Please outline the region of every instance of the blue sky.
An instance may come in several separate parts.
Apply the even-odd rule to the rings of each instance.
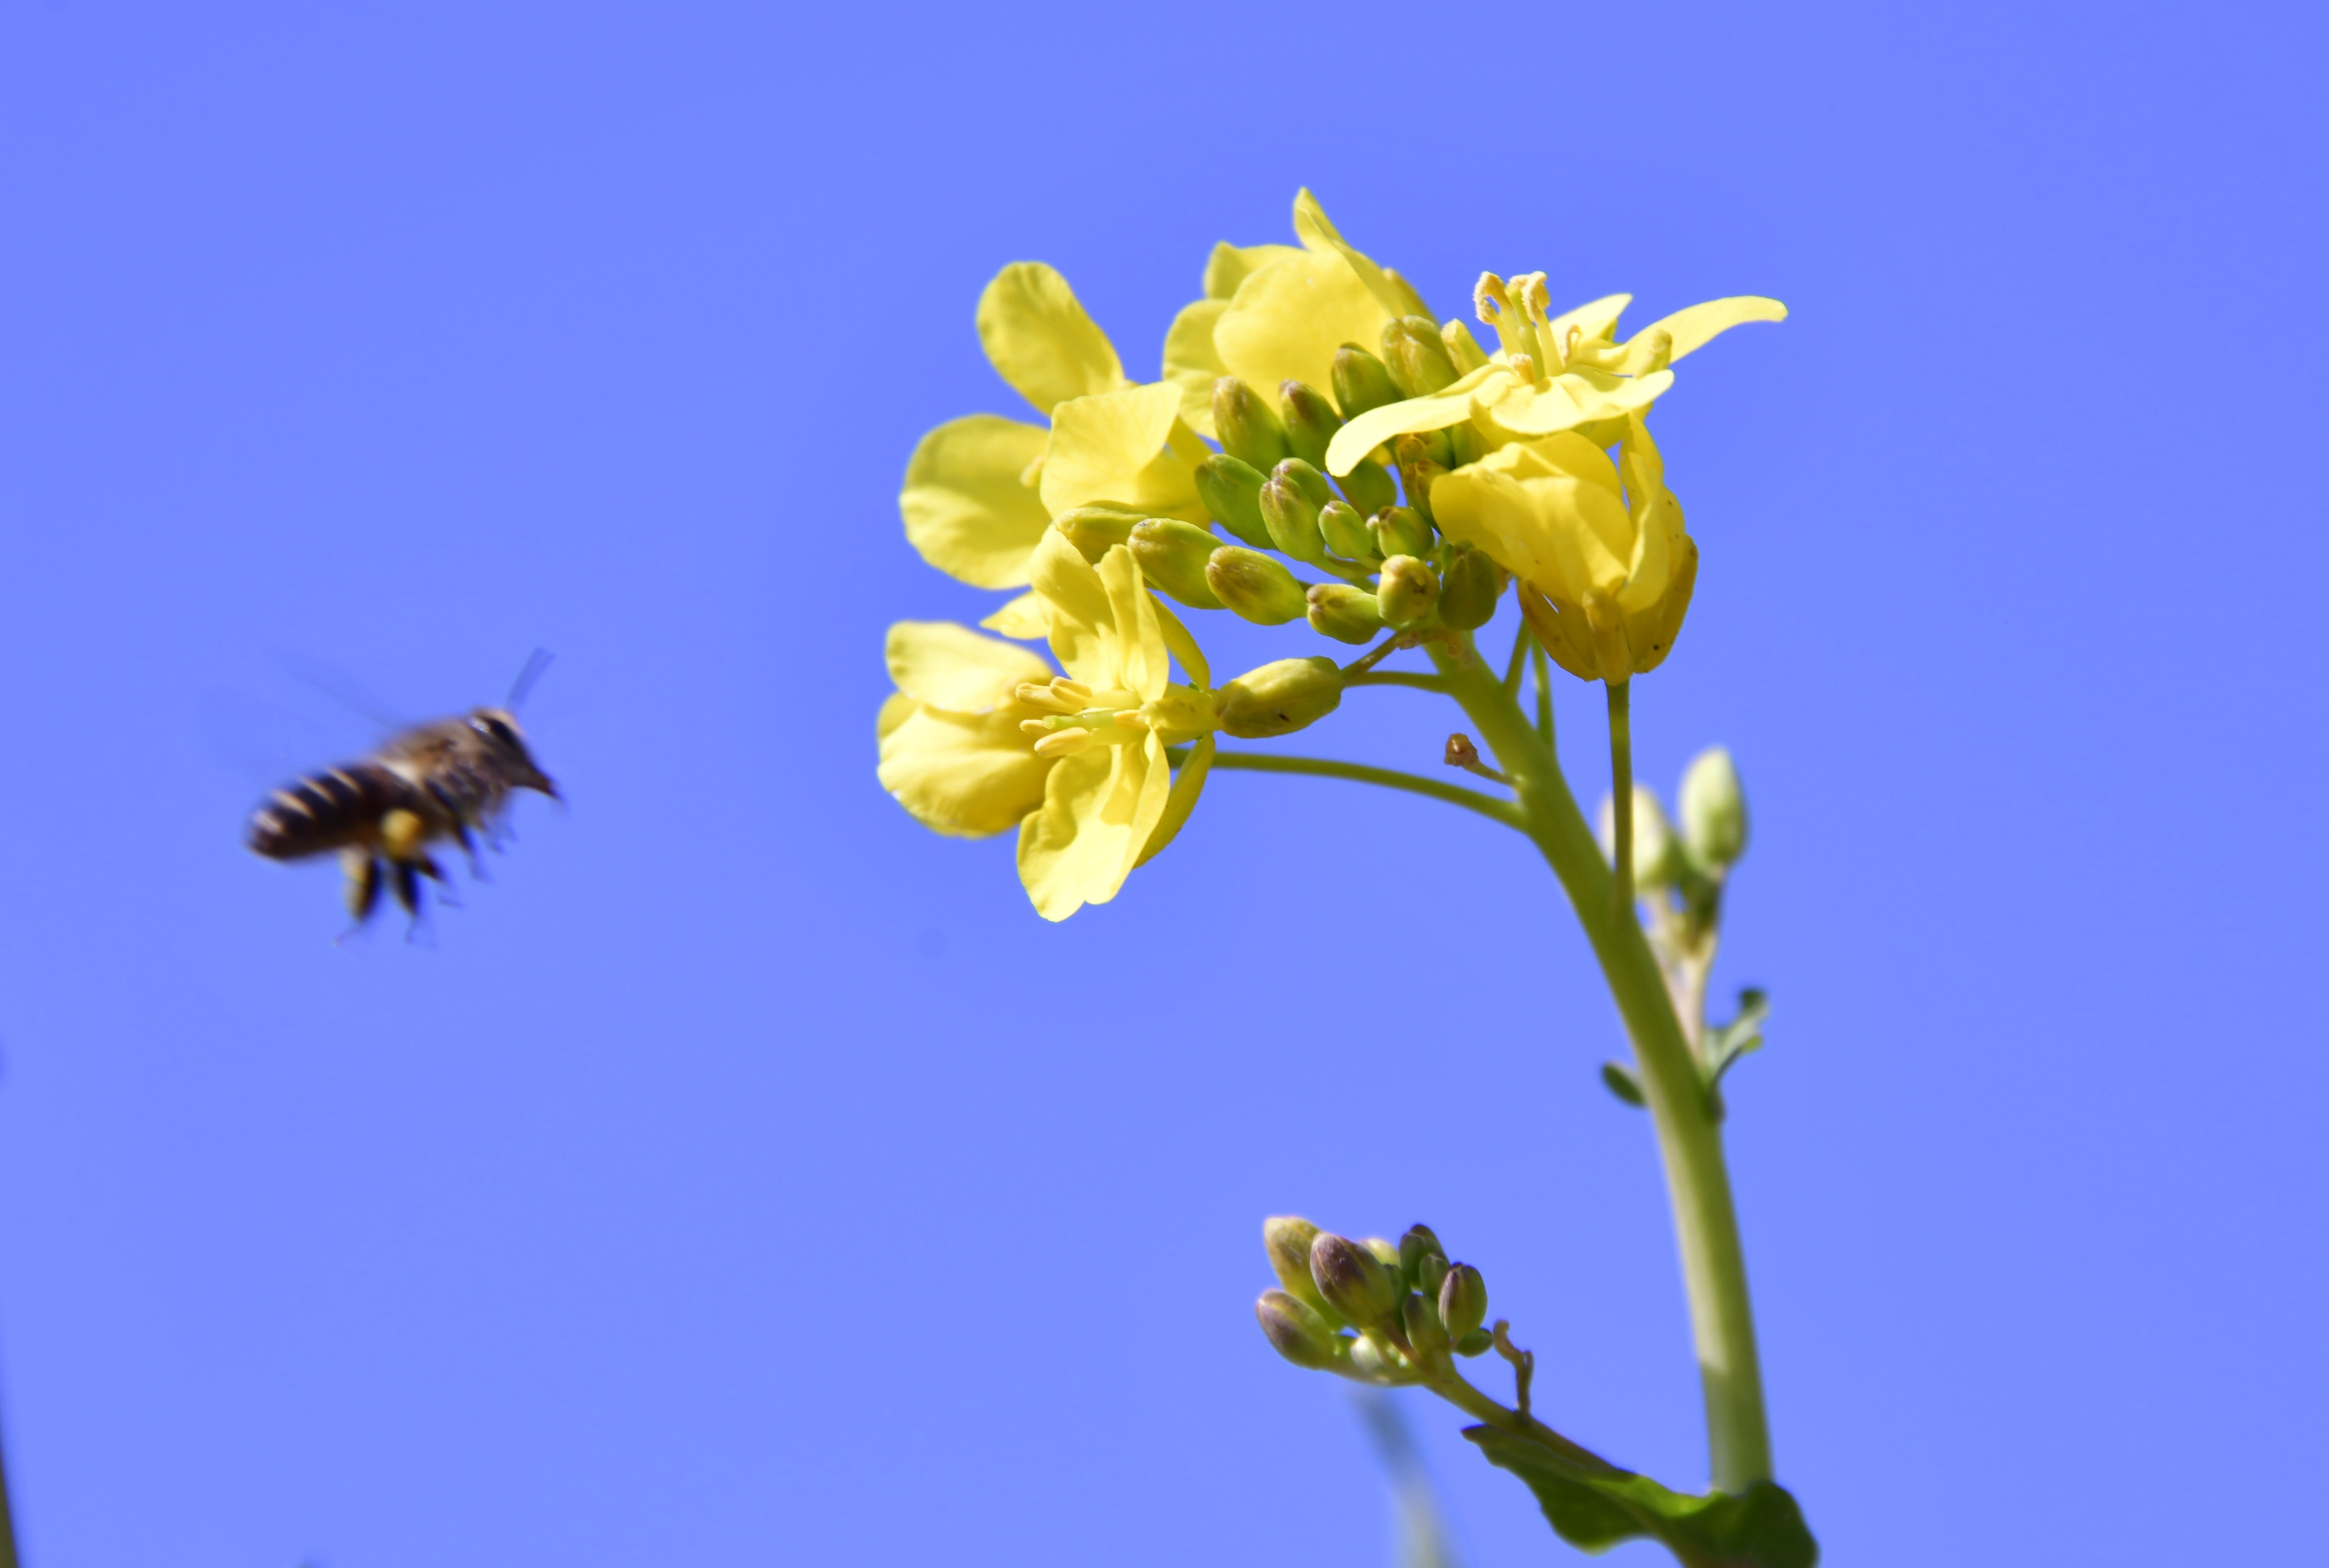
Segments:
[[[2322,1099],[2321,730],[2320,36],[2296,7],[1252,8],[1235,16],[1168,9],[118,4],[0,0],[0,809],[16,828],[0,905],[0,1408],[31,1562],[188,1564],[1388,1562],[1390,1507],[1344,1391],[1278,1363],[1251,1327],[1261,1216],[1291,1210],[1356,1233],[1433,1223],[1540,1355],[1539,1412],[1617,1459],[1694,1487],[1704,1465],[1674,1257],[1647,1127],[1597,1085],[1618,1030],[1548,874],[1494,827],[1424,802],[1321,782],[1222,776],[1183,838],[1112,904],[1052,928],[1029,912],[1004,847],[933,838],[873,784],[883,626],[987,608],[904,545],[892,497],[912,441],[944,417],[1017,407],[977,353],[972,306],[1004,261],[1055,263],[1143,374],[1215,240],[1283,241],[1297,185],[1448,311],[1480,270],[1547,269],[1563,299],[1629,289],[1649,314],[1734,291],[1777,295],[1796,312],[1693,358],[1658,428],[1705,562],[1686,638],[1634,698],[1642,773],[1663,788],[1710,741],[1737,753],[1756,815],[1717,984],[1772,991],[1771,1045],[1735,1076],[1730,1140],[1767,1355],[1778,1461],[1836,1563],[2279,1562],[2324,1463]],[[277,775],[360,751],[376,736],[330,685],[419,718],[495,698],[535,645],[560,656],[527,718],[572,808],[522,807],[517,844],[418,947],[387,931],[344,949],[331,872],[263,864],[240,847],[241,817]],[[1526,1496],[1416,1407],[1468,1562],[1488,1568],[1557,1554]],[[1424,767],[1447,725],[1421,694],[1381,692],[1304,739],[1305,749]],[[1597,790],[1592,692],[1561,691],[1564,752]],[[1221,664],[1315,648],[1210,621]]]

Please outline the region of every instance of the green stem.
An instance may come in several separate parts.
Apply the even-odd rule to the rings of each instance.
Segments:
[[[1612,778],[1613,846],[1614,874],[1613,916],[1622,921],[1634,904],[1634,834],[1629,681],[1607,685]]]
[[[1446,683],[1439,677],[1417,672],[1375,670],[1347,676],[1344,683],[1345,686],[1406,686],[1438,693],[1445,693],[1447,689]]]
[[[1503,825],[1526,831],[1519,810],[1512,803],[1476,791],[1419,775],[1334,760],[1221,750],[1216,752],[1212,764],[1213,770],[1242,770],[1332,777],[1412,792],[1472,810]],[[1176,765],[1186,749],[1174,747],[1169,754]]]
[[[1634,1045],[1637,1073],[1655,1124],[1673,1206],[1706,1411],[1712,1482],[1717,1488],[1734,1493],[1771,1474],[1768,1438],[1743,1258],[1730,1188],[1711,1100],[1657,962],[1638,922],[1614,902],[1614,878],[1552,756],[1510,692],[1475,656],[1434,646],[1430,654],[1457,700],[1514,784],[1523,827],[1560,880],[1598,959]]]
[[[1554,724],[1549,657],[1542,645],[1537,643],[1532,649],[1533,670],[1536,690],[1536,727],[1538,735],[1549,751],[1554,743]]]

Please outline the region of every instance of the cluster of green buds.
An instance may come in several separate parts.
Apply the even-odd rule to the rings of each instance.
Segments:
[[[1431,1382],[1447,1374],[1454,1355],[1476,1356],[1495,1346],[1486,1322],[1487,1297],[1484,1278],[1472,1265],[1450,1262],[1437,1235],[1426,1225],[1414,1225],[1395,1243],[1377,1238],[1357,1241],[1325,1232],[1300,1217],[1281,1216],[1264,1223],[1265,1247],[1280,1287],[1263,1292],[1255,1307],[1260,1327],[1276,1350],[1296,1365],[1385,1386]]]
[[[1326,447],[1349,417],[1413,394],[1407,387],[1443,385],[1455,378],[1435,327],[1428,332],[1435,360],[1419,348],[1412,324],[1394,319],[1384,329],[1386,359],[1355,344],[1344,344],[1334,359],[1332,395],[1296,380],[1282,382],[1276,407],[1238,377],[1222,376],[1213,383],[1212,413],[1221,449],[1194,466],[1197,493],[1212,521],[1240,543],[1225,544],[1204,527],[1159,521],[1132,531],[1129,542],[1150,583],[1192,609],[1225,609],[1254,623],[1274,626],[1306,619],[1315,631],[1338,642],[1360,646],[1394,633],[1411,645],[1486,624],[1510,576],[1480,551],[1442,540],[1429,517],[1428,485],[1447,465],[1449,432],[1400,439],[1396,477],[1379,452],[1361,458],[1337,481],[1324,472]],[[1295,569],[1306,568],[1325,579],[1305,581]]]

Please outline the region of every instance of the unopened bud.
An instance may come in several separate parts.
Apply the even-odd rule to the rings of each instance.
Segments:
[[[1291,477],[1273,477],[1263,486],[1260,494],[1261,511],[1271,540],[1279,551],[1297,560],[1315,563],[1324,559],[1325,546],[1318,521],[1319,507]]]
[[[1444,1365],[1449,1356],[1452,1346],[1450,1335],[1438,1318],[1436,1305],[1420,1294],[1411,1293],[1406,1297],[1403,1305],[1403,1325],[1408,1341],[1417,1361],[1427,1366]]]
[[[1326,548],[1336,555],[1353,561],[1371,561],[1375,555],[1373,540],[1364,518],[1347,502],[1338,497],[1327,503],[1318,514],[1318,525]]]
[[[1443,761],[1445,765],[1469,770],[1480,766],[1481,760],[1476,745],[1469,736],[1458,732],[1448,735],[1444,750]]]
[[[1464,544],[1451,551],[1443,571],[1439,611],[1443,623],[1466,631],[1485,625],[1492,619],[1508,574],[1484,553]]]
[[[1297,732],[1334,712],[1339,704],[1344,676],[1331,658],[1315,657],[1278,660],[1249,671],[1216,691],[1216,709],[1221,729],[1231,736],[1245,739],[1270,738]]]
[[[1307,607],[1303,586],[1282,563],[1259,551],[1224,545],[1213,551],[1205,569],[1206,582],[1224,606],[1242,619],[1263,625],[1279,625],[1303,617]]]
[[[1316,1288],[1326,1302],[1353,1326],[1363,1329],[1381,1329],[1391,1326],[1400,1309],[1402,1291],[1396,1274],[1363,1244],[1324,1232],[1315,1239],[1311,1254],[1311,1273]]]
[[[1227,454],[1214,454],[1199,462],[1193,470],[1197,491],[1209,514],[1234,536],[1257,548],[1268,548],[1272,545],[1259,506],[1259,493],[1267,476],[1262,471]]]
[[[1455,1337],[1453,1346],[1457,1355],[1474,1358],[1492,1349],[1495,1343],[1493,1336],[1487,1329],[1476,1327]]]
[[[1089,563],[1097,565],[1111,547],[1127,543],[1132,528],[1145,518],[1145,514],[1108,503],[1098,503],[1073,509],[1055,520],[1054,525]]]
[[[1325,1318],[1306,1303],[1285,1290],[1264,1291],[1256,1303],[1256,1315],[1262,1331],[1280,1355],[1297,1365],[1317,1370],[1334,1370],[1347,1358],[1350,1344],[1336,1335]]]
[[[1333,361],[1331,382],[1334,396],[1345,420],[1368,411],[1401,401],[1401,394],[1381,359],[1359,345],[1347,343],[1339,347]]]
[[[1439,581],[1427,562],[1411,555],[1393,555],[1382,563],[1376,594],[1383,619],[1392,628],[1403,629],[1420,624],[1429,617],[1439,597]]]
[[[1316,583],[1308,590],[1308,620],[1313,628],[1325,636],[1348,644],[1360,645],[1372,641],[1385,628],[1375,595],[1348,583]]]
[[[1341,1319],[1331,1312],[1311,1277],[1309,1260],[1312,1246],[1320,1231],[1316,1225],[1298,1216],[1276,1216],[1266,1219],[1263,1229],[1265,1247],[1271,1267],[1282,1288],[1321,1313],[1329,1315],[1331,1327],[1341,1327]]]
[[[1450,1268],[1448,1261],[1443,1255],[1435,1252],[1424,1255],[1418,1263],[1411,1287],[1436,1303],[1442,1284]]]
[[[1205,581],[1206,565],[1221,541],[1208,529],[1174,519],[1149,518],[1134,526],[1128,541],[1133,556],[1149,583],[1181,602],[1197,609],[1216,609],[1223,606]]]
[[[1459,1341],[1466,1339],[1485,1321],[1488,1300],[1484,1277],[1476,1267],[1459,1262],[1451,1266],[1441,1284],[1438,1298],[1438,1316],[1450,1335]]]
[[[1223,450],[1258,470],[1267,470],[1288,455],[1286,433],[1276,413],[1240,379],[1224,375],[1213,383],[1212,409],[1216,431]]]
[[[1344,495],[1362,514],[1371,515],[1397,503],[1398,487],[1388,471],[1371,458],[1363,458],[1354,464],[1350,472],[1336,481]]]
[[[1683,779],[1679,799],[1683,835],[1693,857],[1711,869],[1726,869],[1742,856],[1748,839],[1748,818],[1740,779],[1731,757],[1724,748],[1715,747],[1702,752],[1691,762]]]
[[[1638,782],[1633,786],[1632,839],[1634,883],[1637,888],[1647,889],[1672,885],[1682,871],[1680,849],[1655,791]],[[1615,797],[1605,796],[1600,804],[1597,832],[1605,855],[1615,862]]]
[[[1409,316],[1385,323],[1381,337],[1382,361],[1395,384],[1405,397],[1416,398],[1441,390],[1457,379],[1457,373],[1434,324],[1421,316]]]
[[[1394,449],[1408,504],[1427,522],[1436,521],[1429,501],[1432,484],[1448,470],[1434,454],[1433,444],[1423,437],[1410,435],[1398,438]]]
[[[1281,384],[1283,421],[1290,454],[1316,468],[1324,468],[1326,447],[1344,421],[1325,394],[1300,381],[1287,380]]]
[[[1434,543],[1433,530],[1413,508],[1402,506],[1389,506],[1377,511],[1371,519],[1370,526],[1376,542],[1376,553],[1383,557],[1400,555],[1425,557],[1430,553]]]
[[[1463,321],[1452,318],[1441,326],[1439,330],[1443,345],[1460,376],[1486,364],[1487,357]]]
[[[1416,1286],[1419,1268],[1425,1258],[1432,1256],[1445,1257],[1445,1250],[1433,1232],[1428,1226],[1419,1223],[1403,1233],[1399,1243],[1399,1255],[1403,1280],[1412,1289]]]
[[[1322,508],[1334,498],[1334,493],[1326,477],[1317,468],[1296,457],[1278,464],[1271,471],[1270,477],[1293,482],[1315,506]]]

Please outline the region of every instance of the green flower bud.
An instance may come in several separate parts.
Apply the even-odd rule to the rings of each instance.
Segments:
[[[1381,1237],[1368,1237],[1361,1243],[1397,1276],[1400,1267],[1400,1258],[1398,1244]]]
[[[1636,887],[1644,890],[1672,885],[1684,870],[1680,847],[1656,795],[1647,787],[1636,782],[1632,794],[1634,879]],[[1606,795],[1599,805],[1598,835],[1605,857],[1615,863],[1615,797]]]
[[[1257,551],[1227,545],[1215,549],[1205,568],[1206,583],[1225,606],[1244,619],[1264,625],[1280,625],[1303,617],[1307,609],[1303,585],[1278,562]]]
[[[1377,590],[1378,604],[1387,624],[1400,630],[1413,627],[1429,619],[1438,600],[1441,584],[1426,562],[1410,555],[1394,555],[1382,562]]]
[[[1132,528],[1144,519],[1145,514],[1108,503],[1098,503],[1076,508],[1055,520],[1055,525],[1090,563],[1097,565],[1112,546],[1127,543]]]
[[[1479,1329],[1485,1319],[1488,1299],[1484,1278],[1476,1267],[1460,1263],[1452,1265],[1441,1285],[1438,1297],[1438,1315],[1449,1334],[1460,1342]]]
[[[1428,1253],[1419,1261],[1412,1283],[1413,1288],[1435,1303],[1450,1266],[1446,1258],[1439,1253]]]
[[[1282,659],[1259,666],[1216,691],[1216,709],[1222,731],[1234,737],[1247,739],[1272,738],[1299,731],[1333,712],[1339,704],[1344,677],[1332,659],[1322,657]],[[1328,1291],[1326,1300],[1349,1315]],[[1314,1247],[1312,1270],[1315,1278],[1316,1254]]]
[[[1270,548],[1271,543],[1259,506],[1259,491],[1267,477],[1262,471],[1227,454],[1214,454],[1197,463],[1194,472],[1197,492],[1212,517],[1236,537],[1257,548]]]
[[[1435,521],[1429,504],[1430,487],[1437,478],[1447,471],[1447,465],[1435,455],[1431,443],[1421,437],[1410,435],[1399,438],[1394,447],[1408,505],[1428,523]]]
[[[1322,508],[1334,498],[1334,493],[1325,476],[1313,465],[1299,458],[1287,458],[1271,469],[1271,477],[1287,480],[1297,485],[1314,506]]]
[[[1375,537],[1375,553],[1384,558],[1398,554],[1427,558],[1432,552],[1435,541],[1432,528],[1412,507],[1391,506],[1379,509],[1371,519],[1370,527]]]
[[[1509,575],[1484,553],[1466,544],[1451,549],[1443,570],[1439,612],[1444,624],[1469,631],[1484,625],[1492,618]]]
[[[1353,561],[1372,561],[1375,555],[1374,543],[1364,518],[1347,502],[1338,497],[1328,502],[1318,513],[1318,525],[1326,548],[1335,554]]]
[[[1381,633],[1385,626],[1374,594],[1348,583],[1316,583],[1308,590],[1308,620],[1315,631],[1344,643],[1361,645],[1371,642]]]
[[[1461,319],[1452,319],[1441,325],[1439,331],[1443,345],[1460,376],[1485,365],[1489,362],[1486,354]]]
[[[1304,383],[1289,379],[1281,384],[1283,421],[1290,454],[1316,468],[1323,468],[1327,446],[1344,421],[1325,395]]]
[[[1362,458],[1337,483],[1344,496],[1363,515],[1371,515],[1396,504],[1398,497],[1397,485],[1386,469],[1371,458]]]
[[[1386,1328],[1392,1324],[1400,1309],[1402,1290],[1395,1272],[1364,1245],[1331,1233],[1322,1233],[1314,1241],[1311,1256],[1311,1275],[1319,1292],[1348,1322],[1363,1330]]]
[[[1275,1289],[1264,1292],[1256,1303],[1257,1318],[1264,1334],[1282,1356],[1298,1366],[1318,1370],[1335,1370],[1348,1358],[1350,1343],[1337,1336],[1325,1318],[1308,1304],[1287,1291]]]
[[[1427,1366],[1444,1365],[1448,1360],[1452,1347],[1451,1337],[1439,1319],[1435,1305],[1420,1294],[1410,1293],[1405,1299],[1402,1310],[1403,1325],[1409,1344],[1418,1363]]]
[[[1214,382],[1212,401],[1216,432],[1223,450],[1259,470],[1267,470],[1289,454],[1286,433],[1276,413],[1242,380],[1226,375]]]
[[[1679,799],[1683,835],[1693,856],[1710,869],[1725,869],[1742,857],[1748,836],[1747,811],[1736,767],[1726,749],[1716,747],[1702,752],[1691,762],[1683,779]]]
[[[1311,1248],[1320,1228],[1298,1216],[1274,1216],[1264,1221],[1264,1241],[1270,1265],[1282,1288],[1317,1312],[1327,1317],[1330,1327],[1340,1327],[1343,1322],[1326,1305],[1311,1277],[1309,1264]]]
[[[1352,419],[1372,409],[1401,401],[1401,394],[1381,359],[1357,344],[1345,343],[1337,349],[1331,370],[1332,392],[1344,419]]]
[[[1326,552],[1318,522],[1320,507],[1292,477],[1272,477],[1260,488],[1260,508],[1272,542],[1280,552],[1297,560],[1314,563],[1322,561]]]
[[[1453,1346],[1457,1354],[1468,1357],[1476,1357],[1487,1352],[1494,1347],[1494,1337],[1487,1329],[1476,1327],[1455,1338]]]
[[[1206,565],[1221,541],[1208,529],[1173,519],[1149,518],[1134,526],[1129,538],[1130,550],[1148,583],[1182,603],[1196,609],[1213,609],[1223,607],[1205,581]]]
[[[1425,1258],[1432,1256],[1445,1257],[1445,1250],[1430,1228],[1419,1223],[1411,1227],[1402,1236],[1399,1243],[1399,1254],[1402,1278],[1410,1288],[1415,1287],[1420,1264]]]
[[[1392,380],[1405,398],[1420,397],[1443,389],[1457,379],[1457,373],[1435,325],[1422,316],[1408,316],[1386,323],[1381,332],[1382,360]]]

